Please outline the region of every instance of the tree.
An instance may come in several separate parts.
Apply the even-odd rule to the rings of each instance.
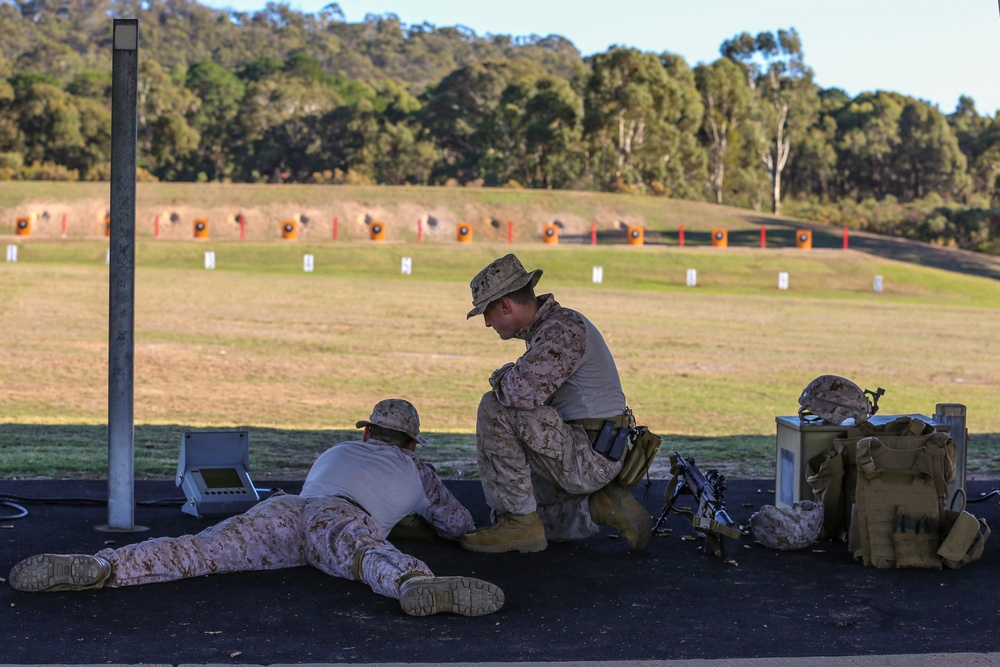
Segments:
[[[422,129],[406,119],[398,122],[384,121],[376,138],[376,148],[373,167],[375,180],[381,184],[399,185],[406,184],[426,184],[430,179],[438,154],[431,141],[421,137]]]
[[[554,77],[545,77],[538,82],[534,93],[525,105],[525,134],[529,173],[525,173],[523,185],[545,188],[569,188],[576,182],[583,170],[583,114],[582,101],[567,81]]]
[[[730,136],[751,114],[752,92],[740,67],[732,59],[722,58],[708,65],[700,65],[695,68],[695,76],[705,110],[702,130],[708,150],[709,164],[709,186],[714,195],[717,204],[722,204],[725,169]]]
[[[720,49],[723,55],[743,65],[757,101],[757,111],[765,136],[765,143],[761,146],[760,153],[772,181],[772,211],[776,214],[780,213],[781,193],[781,177],[790,155],[793,136],[812,125],[816,117],[818,102],[815,86],[812,81],[812,71],[804,63],[801,41],[795,29],[778,30],[776,34],[761,32],[754,38],[744,33],[724,42]]]
[[[524,139],[521,131],[524,108],[532,92],[534,83],[545,74],[537,64],[526,61],[497,60],[478,63],[457,70],[448,76],[426,96],[426,101],[417,118],[441,151],[442,163],[437,177],[441,180],[452,178],[464,183],[480,179],[502,185],[508,175],[505,171],[517,160],[516,152],[524,153]]]
[[[335,88],[335,79],[325,76],[315,66],[315,61],[300,55],[294,55],[279,66],[259,59],[241,74],[250,77],[240,106],[237,123],[241,139],[236,156],[242,167],[242,179],[255,180],[261,179],[307,181],[313,172],[322,169],[320,150],[322,135],[317,129],[323,116],[345,102]]]
[[[84,146],[84,140],[80,127],[80,113],[73,97],[51,84],[27,78],[14,84],[14,98],[11,103],[11,111],[16,118],[17,134],[15,141],[15,150],[22,152],[26,163],[51,163],[67,166]]]
[[[200,143],[201,134],[187,122],[196,108],[197,100],[193,92],[181,85],[177,85],[157,61],[150,59],[141,59],[139,66],[137,93],[137,144],[138,164],[162,180],[171,180],[192,177],[198,172],[189,165]]]
[[[199,168],[208,180],[221,181],[230,178],[235,169],[231,156],[239,141],[239,134],[235,132],[237,115],[245,92],[245,86],[235,75],[213,62],[205,60],[196,64],[188,72],[185,85],[200,101],[189,113],[188,122],[200,135],[201,139],[198,154],[201,163]]]
[[[980,138],[981,145],[979,151],[972,164],[971,172],[977,192],[983,193],[994,206],[1000,204],[1000,115],[992,119],[984,130]]]
[[[79,173],[84,180],[110,180],[111,114],[105,103],[89,98],[77,98],[75,102],[78,110],[79,128],[81,140],[77,146],[71,148],[63,164]]]
[[[859,202],[866,198],[883,199],[891,190],[894,177],[892,173],[893,157],[900,141],[899,130],[899,120],[905,103],[903,97],[896,93],[878,91],[862,93],[836,114],[838,163],[840,170],[840,196],[852,196]]]
[[[838,176],[838,157],[836,146],[838,126],[836,120],[837,114],[850,103],[850,99],[842,89],[819,90],[820,110],[818,120],[814,125],[806,129],[793,143],[785,190],[787,194],[794,196],[814,197],[820,201],[828,202],[834,199]]]
[[[837,128],[835,119],[829,115],[823,115],[816,124],[801,132],[792,146],[788,172],[790,178],[786,179],[786,194],[812,195],[822,201],[830,201],[834,181],[837,175],[837,153],[834,146]]]
[[[162,180],[175,180],[182,176],[188,168],[188,159],[198,148],[200,141],[200,134],[188,124],[183,115],[173,110],[167,110],[155,118],[148,127],[149,143],[146,155],[152,168],[148,170]]]
[[[8,81],[0,78],[0,154],[11,154],[16,152],[20,157],[21,164],[23,161],[23,138],[17,125],[13,109],[13,104],[15,99],[14,88]]]
[[[920,100],[908,99],[900,116],[899,129],[900,141],[894,161],[894,172],[898,180],[897,194],[902,200],[922,198],[931,193],[936,193],[946,198],[956,199],[965,195],[969,186],[966,158],[959,148],[958,141],[944,117],[936,108]]]
[[[971,193],[975,195],[984,195],[988,200],[993,196],[996,186],[996,175],[994,167],[996,157],[998,137],[994,129],[996,121],[978,114],[973,100],[966,96],[961,96],[955,110],[947,119],[956,137],[960,149],[965,156],[969,169]]]
[[[690,187],[690,172],[698,172],[702,167],[698,163],[701,156],[694,133],[701,124],[701,109],[693,74],[683,61],[669,54],[660,57],[633,49],[614,47],[607,52],[593,56],[584,95],[585,108],[584,127],[592,158],[591,170],[606,180],[604,186],[609,188],[642,191],[657,185],[671,191]],[[694,179],[703,184],[703,173]]]
[[[664,52],[658,57],[667,75],[668,88],[663,127],[666,131],[660,136],[663,149],[660,164],[652,184],[655,193],[702,201],[707,191],[707,153],[698,138],[698,133],[703,123],[704,112],[694,73],[681,56]]]

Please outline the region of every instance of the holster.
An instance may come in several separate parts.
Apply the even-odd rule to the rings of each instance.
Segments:
[[[614,420],[605,420],[601,428],[591,440],[594,450],[612,461],[618,461],[626,451],[628,442],[633,431],[629,426],[617,427]]]

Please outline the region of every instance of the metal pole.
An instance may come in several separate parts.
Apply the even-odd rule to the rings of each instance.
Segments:
[[[134,531],[134,317],[137,121],[138,19],[114,19],[113,26],[111,162],[110,207],[111,223],[110,246],[108,420],[108,479],[109,485],[107,530]]]
[[[938,403],[935,409],[934,419],[949,425],[949,435],[955,443],[957,456],[956,467],[956,479],[948,486],[948,502],[950,502],[956,490],[960,488],[964,490],[966,481],[967,451],[968,438],[967,423],[967,410],[965,405],[952,403]]]

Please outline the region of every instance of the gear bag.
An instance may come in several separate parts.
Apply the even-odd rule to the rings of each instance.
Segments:
[[[623,465],[615,480],[628,489],[637,484],[647,475],[661,445],[661,438],[652,432],[645,426],[636,426],[634,415],[630,408],[626,407],[625,414],[611,419],[580,419],[567,422],[583,427],[587,433],[594,450],[614,461],[623,460]]]
[[[936,432],[900,436],[869,436],[858,441],[856,448],[857,481],[856,496],[850,529],[849,547],[855,559],[878,568],[958,568],[979,558],[990,533],[985,521],[979,521],[965,510],[946,509],[947,487],[956,478],[956,445],[947,433]],[[912,420],[911,430],[918,430],[919,420]]]
[[[960,489],[952,499],[951,506],[945,510],[942,522],[942,533],[944,537],[937,553],[944,565],[954,570],[982,557],[985,544],[992,532],[984,519],[978,519],[964,509],[966,499],[964,491]],[[956,511],[953,506],[961,493],[962,507]]]
[[[639,426],[634,429],[632,436],[629,440],[629,444],[623,466],[617,477],[620,484],[628,488],[637,484],[647,475],[661,445],[661,438],[644,426]]]
[[[814,456],[806,462],[806,480],[812,491],[815,500],[824,505],[824,525],[819,537],[834,540],[847,541],[857,481],[856,455],[858,442],[865,437],[876,436],[891,445],[898,438],[929,437],[935,429],[923,421],[901,416],[888,423],[875,425],[866,420],[848,428],[837,437],[833,438],[830,449]]]
[[[866,437],[857,442],[857,484],[855,504],[856,510],[852,515],[850,548],[855,559],[877,568],[913,567],[940,568],[942,563],[937,555],[941,517],[947,495],[947,485],[954,479],[956,452],[955,444],[947,434],[934,432],[928,435]]]

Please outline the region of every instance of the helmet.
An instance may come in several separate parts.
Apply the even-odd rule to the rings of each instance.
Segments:
[[[751,516],[748,525],[756,540],[767,547],[783,551],[804,549],[817,540],[823,525],[824,509],[822,504],[804,500],[793,504],[792,508],[780,508],[770,505],[765,505]]]
[[[799,397],[799,417],[804,420],[823,420],[836,425],[842,424],[846,419],[853,418],[856,423],[866,420],[878,411],[878,399],[883,395],[885,390],[880,388],[875,392],[863,390],[856,384],[845,378],[833,375],[822,375],[810,382]],[[868,396],[873,397],[870,402]]]

